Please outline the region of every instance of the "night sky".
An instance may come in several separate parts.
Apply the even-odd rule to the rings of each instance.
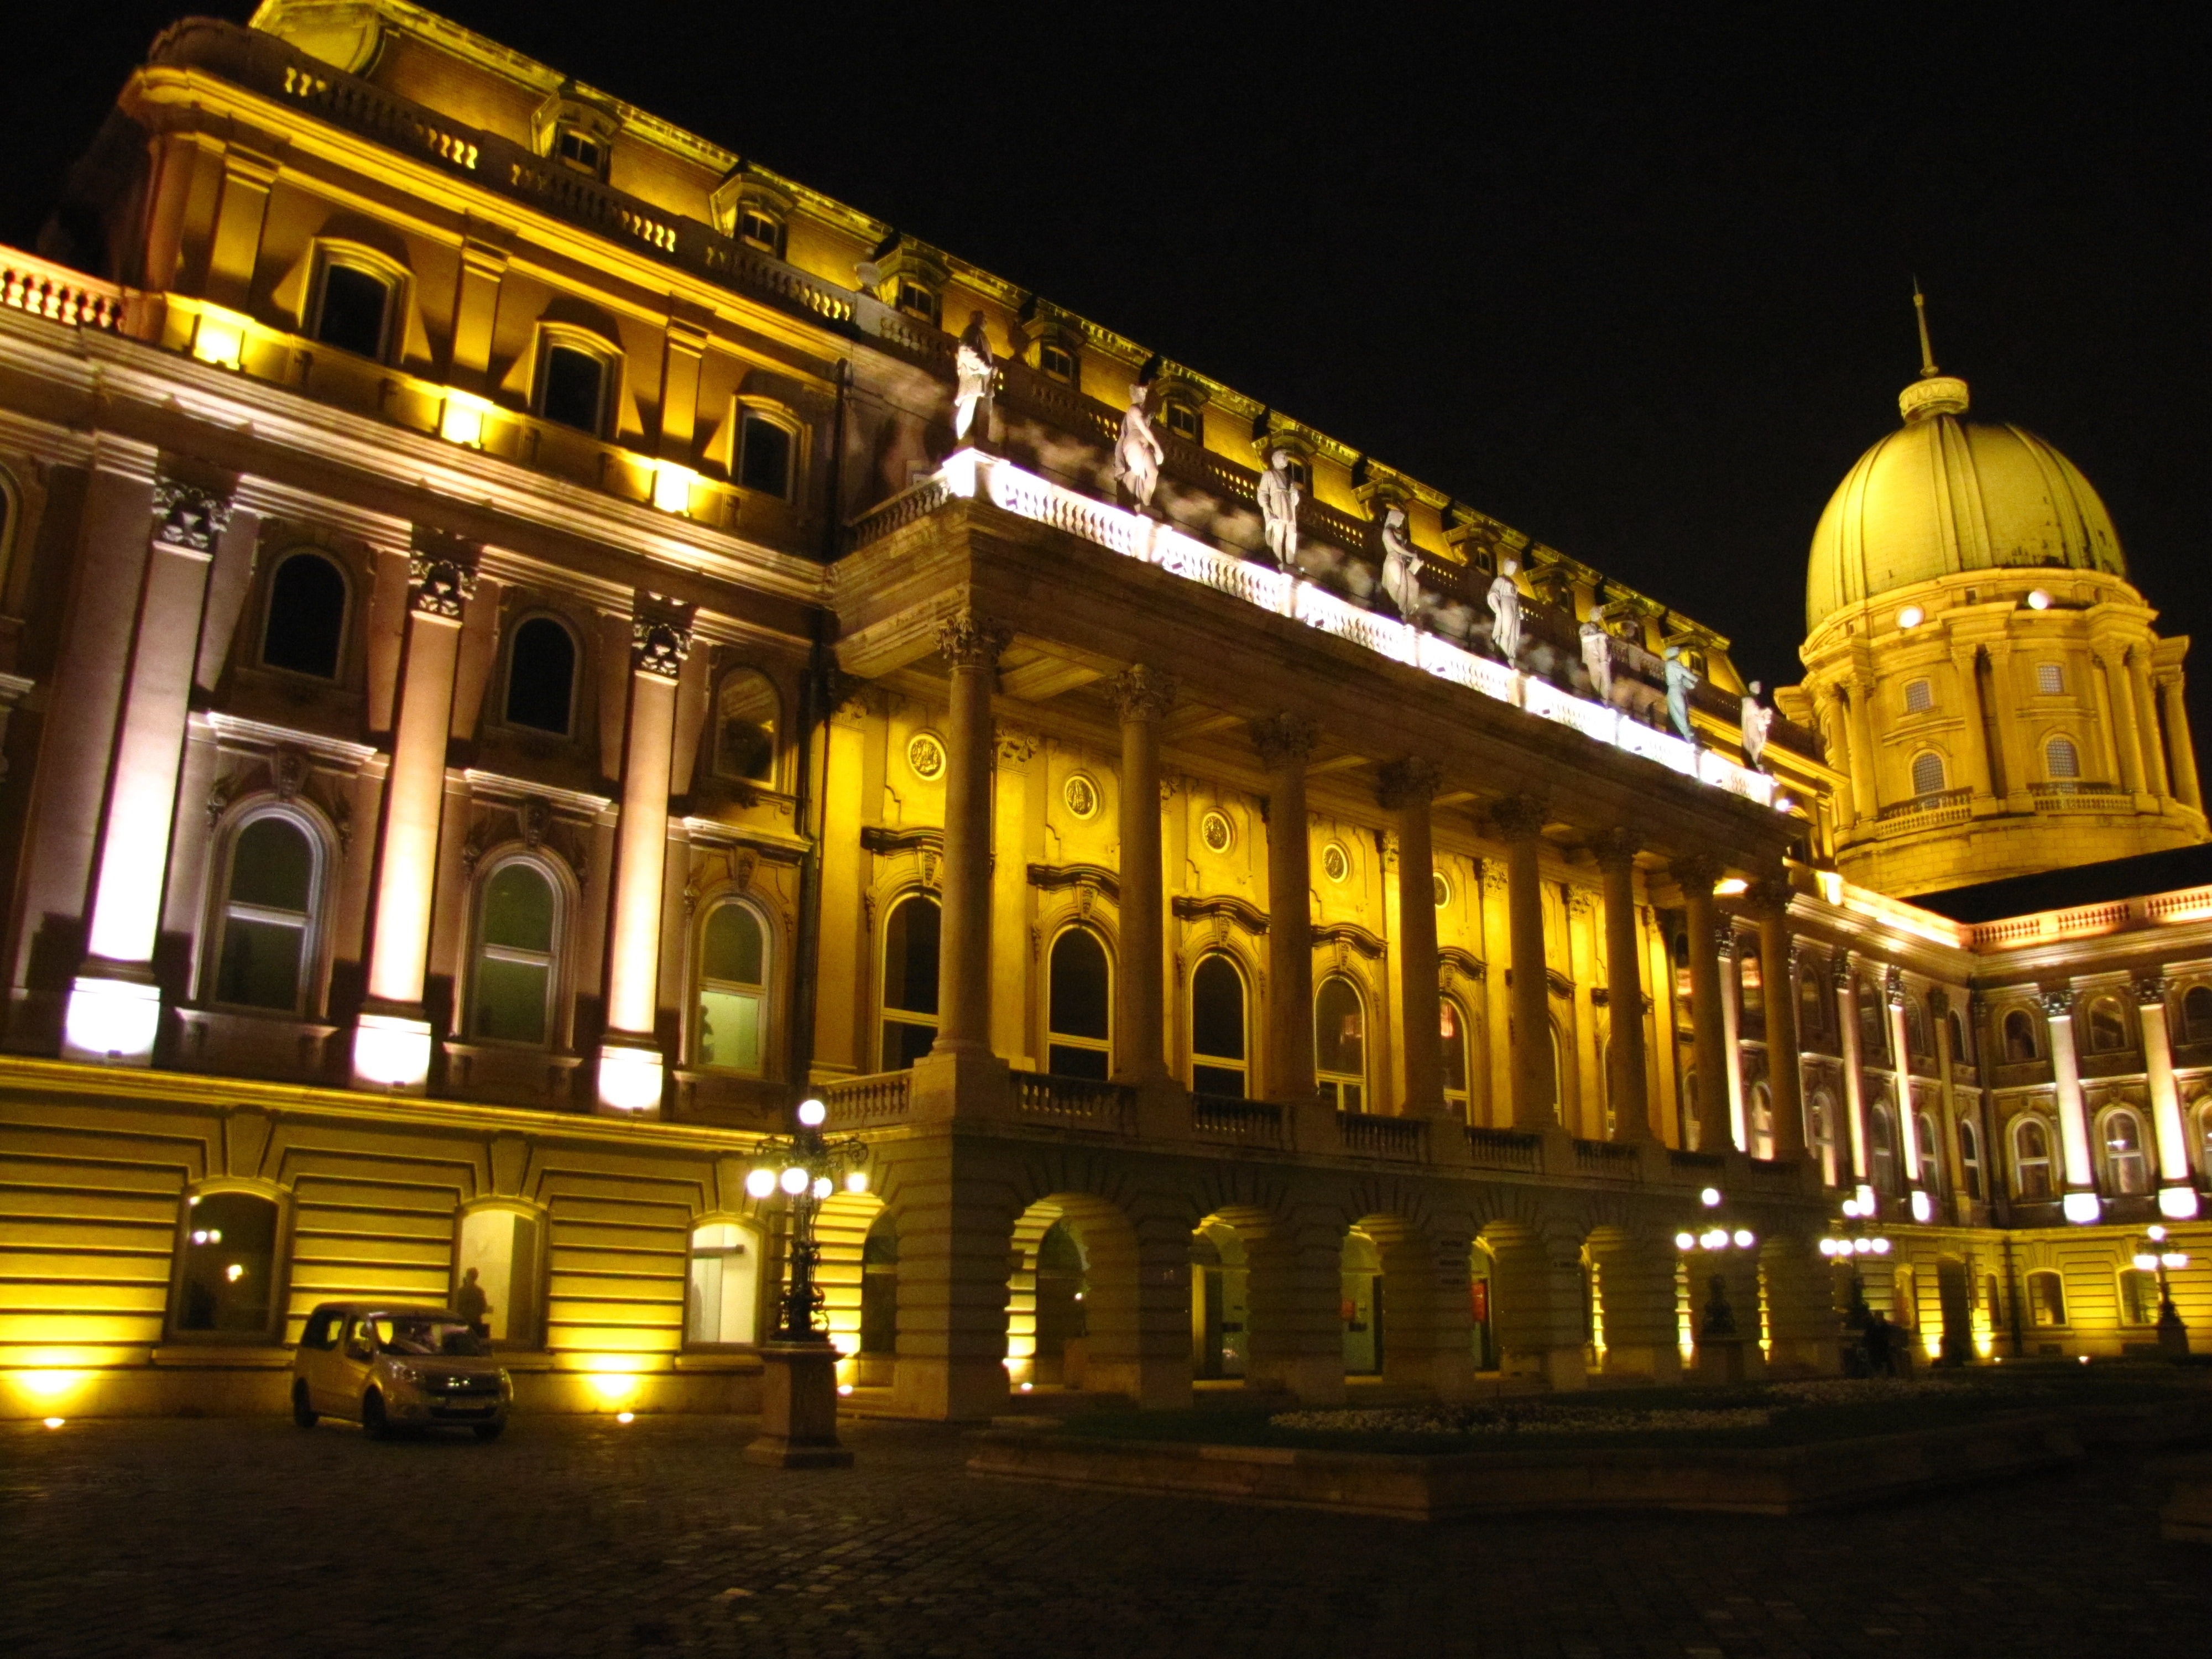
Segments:
[[[1894,394],[1917,371],[1910,282],[1926,286],[1942,366],[1971,380],[1977,413],[2038,430],[2080,464],[2112,508],[2134,574],[2172,632],[2205,632],[2209,418],[2207,53],[2180,8],[1978,11],[1765,9],[1753,26],[1680,14],[1474,18],[1439,33],[1383,7],[594,5],[453,0],[459,21],[797,178],[1206,372],[1692,614],[1730,635],[1748,674],[1795,679],[1806,545],[1824,501],[1859,453],[1897,423]],[[173,5],[109,0],[25,9],[10,21],[0,237],[27,244],[64,169]]]

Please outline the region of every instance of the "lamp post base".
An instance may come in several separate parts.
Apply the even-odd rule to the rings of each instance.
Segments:
[[[850,1467],[854,1454],[841,1445],[836,1436],[836,1349],[828,1342],[764,1342],[758,1350],[763,1362],[761,1435],[743,1450],[744,1462],[783,1468]]]

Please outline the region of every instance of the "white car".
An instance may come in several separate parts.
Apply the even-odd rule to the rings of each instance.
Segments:
[[[357,1422],[372,1437],[381,1438],[404,1426],[467,1425],[481,1441],[496,1438],[504,1428],[513,1394],[511,1377],[463,1316],[449,1309],[381,1303],[349,1302],[320,1304],[309,1316],[295,1353],[291,1398],[295,1423],[311,1429],[323,1414]]]

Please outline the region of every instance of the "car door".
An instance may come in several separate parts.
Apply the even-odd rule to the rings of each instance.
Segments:
[[[305,1383],[312,1407],[321,1413],[333,1409],[335,1392],[332,1382],[332,1374],[345,1321],[343,1316],[334,1311],[319,1311],[311,1318],[303,1334],[299,1356],[301,1375]]]
[[[332,1412],[351,1419],[359,1419],[361,1401],[376,1355],[372,1319],[356,1315],[347,1319],[343,1337],[334,1353]]]

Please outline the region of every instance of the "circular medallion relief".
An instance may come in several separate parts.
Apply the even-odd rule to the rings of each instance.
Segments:
[[[1079,772],[1068,776],[1063,788],[1063,801],[1069,813],[1078,820],[1087,820],[1095,816],[1099,808],[1100,798],[1097,785],[1088,775]]]
[[[1435,906],[1440,910],[1449,905],[1452,896],[1452,888],[1449,878],[1441,872],[1432,872],[1432,890]]]
[[[917,732],[910,739],[906,752],[908,764],[915,775],[926,781],[934,781],[942,777],[946,770],[947,757],[942,740],[933,732]]]
[[[1200,828],[1200,838],[1205,847],[1216,854],[1226,853],[1232,845],[1234,838],[1233,826],[1224,813],[1218,810],[1210,810],[1201,816]]]
[[[1331,842],[1323,848],[1321,864],[1324,873],[1331,882],[1340,883],[1347,879],[1351,871],[1351,860],[1346,850],[1340,842]]]

